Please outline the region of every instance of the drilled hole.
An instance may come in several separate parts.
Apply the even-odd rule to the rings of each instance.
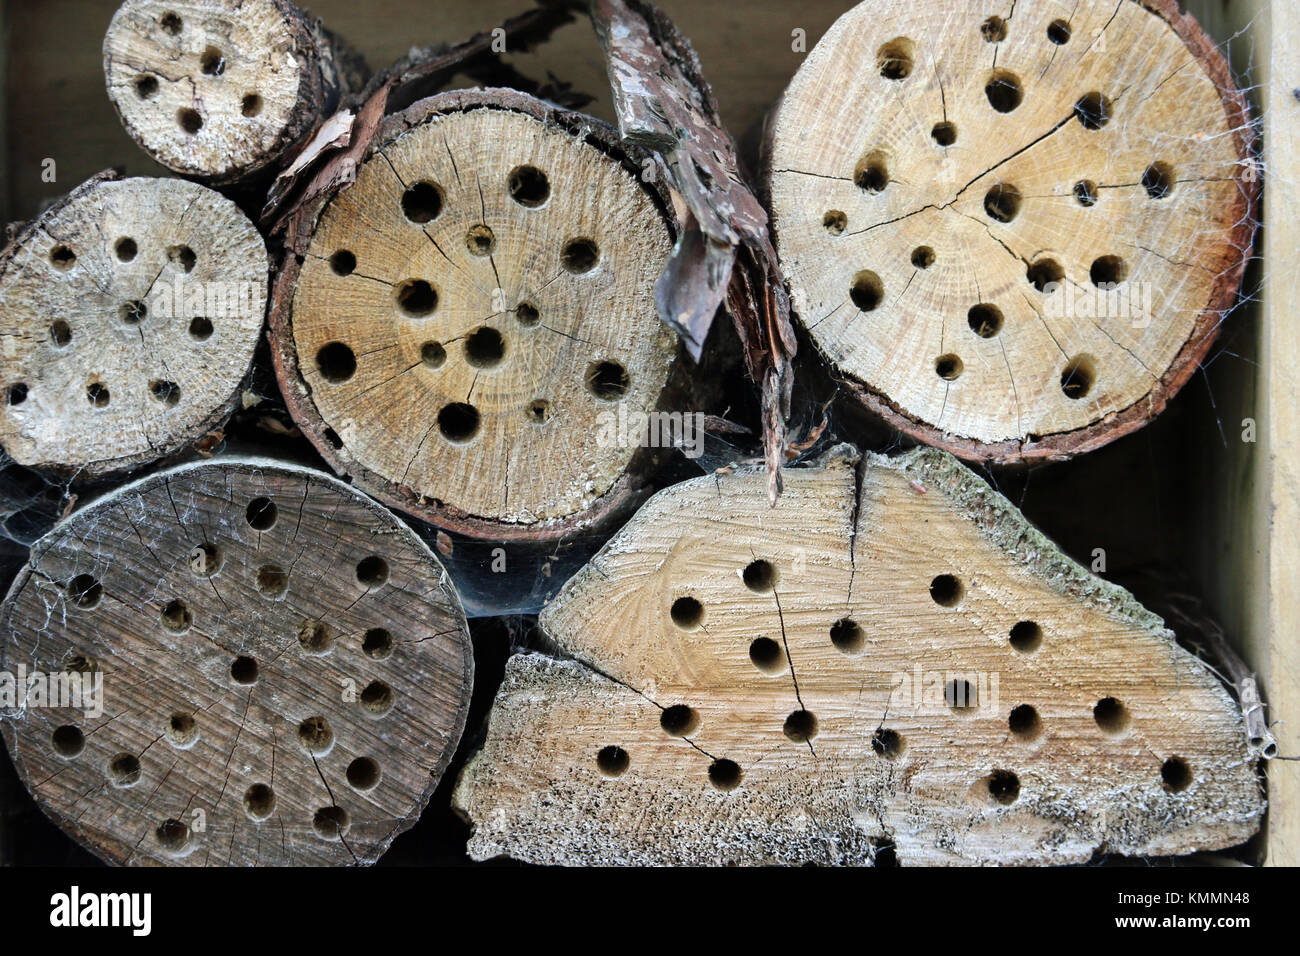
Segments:
[[[197,134],[203,127],[203,120],[200,114],[195,110],[191,108],[181,108],[177,114],[177,120],[179,125],[184,132],[191,135]]]
[[[995,336],[1001,331],[1004,320],[1003,314],[995,305],[988,303],[980,303],[968,309],[968,326],[976,335],[982,338],[991,338]]]
[[[1174,174],[1172,168],[1164,162],[1155,162],[1148,166],[1143,175],[1141,181],[1149,197],[1153,199],[1162,199],[1167,198],[1174,186]]]
[[[72,268],[76,261],[76,255],[71,248],[65,245],[57,245],[50,251],[50,261],[55,268],[61,271],[66,271]]]
[[[860,653],[866,642],[865,633],[857,622],[849,618],[842,618],[833,623],[829,633],[832,644],[840,651],[847,654],[853,654]]]
[[[380,771],[379,764],[372,758],[363,756],[357,758],[350,762],[346,770],[346,777],[350,786],[359,791],[365,791],[373,789],[378,783],[380,779]]]
[[[350,827],[348,812],[339,806],[329,806],[318,809],[313,816],[313,828],[319,837],[330,842],[340,842]]]
[[[630,758],[626,751],[620,747],[611,745],[602,748],[597,754],[596,761],[599,772],[604,776],[612,778],[618,777],[625,773],[630,764]]]
[[[585,383],[588,390],[597,398],[604,401],[617,401],[625,395],[630,385],[629,374],[622,364],[612,361],[606,360],[594,363],[588,369],[585,376]]]
[[[343,443],[341,439],[333,428],[326,428],[323,433],[324,440],[333,448],[336,450],[343,448]]]
[[[1044,258],[1028,266],[1026,274],[1027,279],[1039,292],[1048,293],[1054,291],[1061,284],[1065,277],[1064,267],[1057,261],[1050,258]]]
[[[52,344],[58,348],[66,347],[71,342],[72,334],[69,324],[61,318],[53,322],[50,327],[49,332]]]
[[[438,415],[438,423],[441,434],[449,441],[455,443],[467,443],[478,434],[480,423],[479,411],[473,406],[465,403],[452,403],[442,408]]]
[[[179,749],[189,749],[199,739],[199,730],[196,720],[192,715],[183,713],[176,713],[171,715],[164,729],[164,733],[171,745]]]
[[[119,309],[119,317],[121,321],[128,325],[137,325],[147,317],[148,311],[146,304],[138,300],[134,300],[124,304]]]
[[[363,637],[362,648],[363,652],[372,659],[381,660],[388,657],[392,652],[394,644],[393,638],[390,632],[383,628],[373,628],[366,631]]]
[[[267,497],[260,496],[251,500],[246,509],[245,517],[249,526],[258,531],[267,531],[275,524],[278,514],[278,509],[274,502]]]
[[[445,349],[439,342],[426,342],[421,347],[421,362],[427,368],[435,370],[441,368],[445,363],[447,356]]]
[[[330,256],[328,262],[333,272],[340,276],[348,276],[356,270],[357,260],[355,254],[349,250],[343,249],[335,252]]]
[[[1018,189],[1011,184],[998,183],[988,190],[984,199],[984,208],[987,215],[992,219],[1001,223],[1008,223],[1015,219],[1020,210],[1022,198]]]
[[[16,383],[8,387],[6,396],[7,404],[11,406],[15,406],[23,404],[27,399],[29,392],[29,387],[24,383]]]
[[[322,347],[316,354],[315,363],[320,374],[328,383],[341,384],[351,379],[357,370],[356,358],[352,349],[344,343],[332,342]]]
[[[263,106],[263,98],[259,95],[255,93],[249,93],[244,96],[241,101],[241,112],[243,116],[250,118],[256,117],[261,113]]]
[[[322,716],[317,715],[309,717],[302,721],[298,728],[298,738],[300,743],[307,752],[317,757],[326,755],[332,747],[335,738],[327,720]]]
[[[999,113],[1009,113],[1018,107],[1023,99],[1023,91],[1018,77],[1008,71],[995,71],[990,78],[985,87],[986,96],[991,107]]]
[[[952,146],[956,141],[957,137],[957,129],[955,123],[944,121],[934,125],[931,132],[932,138],[937,145],[944,147]]]
[[[551,414],[551,406],[549,402],[543,399],[536,399],[529,403],[526,409],[526,416],[529,422],[536,425],[541,425],[549,421]]]
[[[174,36],[179,35],[182,29],[183,23],[180,17],[174,13],[170,12],[165,14],[161,17],[159,22],[162,29],[170,35]]]
[[[1093,710],[1094,719],[1098,727],[1106,734],[1112,736],[1122,735],[1127,729],[1130,723],[1130,715],[1126,706],[1116,698],[1107,697],[1098,701]]]
[[[1062,19],[1057,19],[1051,22],[1047,29],[1047,34],[1049,41],[1057,45],[1063,45],[1068,42],[1072,35],[1072,31],[1069,23]]]
[[[118,238],[114,245],[114,253],[118,260],[122,262],[129,262],[134,260],[138,254],[138,247],[136,242],[132,239],[128,237]]]
[[[909,38],[899,37],[888,42],[879,48],[877,55],[877,66],[880,76],[895,81],[904,79],[912,73],[914,65],[914,44]]]
[[[801,709],[789,714],[783,724],[783,734],[793,742],[802,743],[812,740],[818,733],[818,724],[815,715],[809,711]]]
[[[572,239],[564,246],[561,256],[561,262],[565,270],[575,275],[588,273],[594,269],[599,260],[599,251],[597,245],[592,240],[585,238]]]
[[[166,852],[172,855],[180,855],[189,848],[192,838],[191,832],[188,826],[175,818],[166,820],[155,829],[155,837],[160,847]]]
[[[87,388],[87,400],[92,407],[99,408],[103,408],[109,405],[111,398],[111,393],[107,386],[101,383],[92,383]]]
[[[374,680],[365,687],[360,696],[360,702],[365,709],[375,715],[381,715],[387,712],[394,704],[394,692],[387,684],[379,680]]]
[[[1096,371],[1094,361],[1088,356],[1080,356],[1071,360],[1062,372],[1060,379],[1061,389],[1065,396],[1072,400],[1079,400],[1084,398],[1092,391],[1096,380]]]
[[[203,52],[200,59],[200,68],[205,75],[214,76],[219,76],[224,73],[226,64],[225,59],[221,51],[215,47],[209,46]]]
[[[854,277],[850,289],[850,298],[856,308],[863,312],[873,311],[879,306],[883,298],[883,284],[879,276],[870,270],[859,271]]]
[[[998,804],[1008,806],[1016,802],[1020,793],[1020,781],[1015,773],[1004,770],[996,770],[988,777],[987,786],[989,795]]]
[[[757,593],[766,593],[771,591],[775,588],[777,581],[777,572],[774,566],[766,560],[759,559],[751,562],[747,565],[742,573],[742,578],[747,588]]]
[[[854,183],[861,189],[870,193],[880,193],[888,186],[890,179],[885,155],[879,151],[873,151],[861,160],[854,169]]]
[[[1112,116],[1112,106],[1110,100],[1099,92],[1090,92],[1077,101],[1074,108],[1074,114],[1079,121],[1087,130],[1098,130],[1105,126],[1110,120]]]
[[[178,633],[188,630],[192,624],[192,613],[184,602],[178,599],[174,599],[168,603],[161,609],[160,618],[163,625],[169,630]]]
[[[204,341],[211,337],[213,333],[213,325],[209,319],[202,317],[196,317],[191,320],[188,331],[191,337],[197,341]]]
[[[1007,28],[1006,21],[1001,17],[994,15],[985,20],[980,28],[980,32],[985,41],[991,43],[999,43],[1005,40],[1007,36]]]
[[[1024,741],[1029,741],[1035,739],[1040,735],[1042,727],[1041,720],[1035,708],[1031,705],[1021,704],[1011,710],[1008,720],[1008,726],[1011,733],[1017,738]]]
[[[501,334],[495,329],[485,326],[474,330],[465,340],[464,346],[466,362],[477,368],[493,368],[500,364],[505,354],[505,342]]]
[[[439,187],[429,182],[419,182],[408,188],[404,193],[401,200],[401,207],[406,218],[413,223],[422,224],[432,221],[441,213],[443,206],[443,194]]]
[[[944,689],[944,697],[946,706],[955,711],[966,711],[976,709],[979,704],[978,688],[967,679],[952,679],[945,682]]]
[[[522,165],[512,169],[508,176],[508,189],[512,198],[521,205],[530,208],[536,208],[542,206],[550,196],[550,187],[548,177],[537,167],[529,165]]]
[[[438,303],[438,293],[430,283],[421,279],[409,279],[397,286],[395,293],[396,302],[401,313],[409,318],[423,318],[429,316],[436,310]]]
[[[837,210],[830,210],[824,214],[822,223],[827,232],[833,236],[838,236],[843,234],[847,227],[847,216],[844,212]]]
[[[738,763],[724,758],[713,761],[708,768],[708,776],[711,783],[716,789],[723,791],[730,791],[739,787],[743,775]]]
[[[214,574],[220,569],[223,558],[221,551],[215,544],[209,542],[201,544],[192,549],[189,555],[189,565],[192,572],[202,576],[210,576]]]
[[[1073,190],[1073,194],[1077,202],[1082,206],[1090,208],[1096,204],[1098,197],[1098,188],[1095,182],[1088,180],[1081,180],[1074,185]]]
[[[167,248],[168,260],[184,273],[188,274],[195,268],[197,261],[197,254],[188,245],[178,245]]]
[[[538,308],[531,303],[525,302],[518,305],[515,310],[515,316],[520,325],[527,327],[532,327],[538,325],[540,321],[540,314]]]
[[[958,578],[949,574],[940,574],[933,579],[930,586],[930,595],[936,604],[946,607],[954,607],[958,605],[964,596],[964,586]]]
[[[1021,653],[1032,653],[1038,649],[1042,641],[1042,630],[1036,622],[1030,621],[1020,621],[1012,627],[1009,633],[1009,642],[1014,649]]]
[[[257,682],[259,669],[257,663],[252,657],[240,656],[235,658],[230,667],[230,674],[233,681],[241,685],[251,685]]]
[[[471,227],[468,231],[466,237],[466,247],[473,256],[484,257],[488,256],[495,250],[495,239],[493,231],[487,225],[479,224]]]
[[[362,559],[356,566],[356,575],[358,582],[367,588],[376,588],[386,583],[389,577],[389,565],[382,557],[372,555]]]
[[[874,734],[871,742],[873,751],[878,755],[892,760],[902,754],[903,748],[903,741],[900,735],[892,730],[880,728]]]
[[[89,574],[79,574],[70,580],[66,589],[68,599],[77,607],[81,609],[91,609],[98,605],[102,599],[103,591],[102,586],[98,580]]]
[[[700,722],[698,713],[687,705],[677,704],[663,710],[660,717],[661,728],[670,736],[685,737],[695,732],[698,728]]]
[[[331,652],[334,642],[334,636],[332,630],[322,621],[307,621],[301,627],[297,635],[298,643],[305,654],[312,656],[323,656]]]
[[[157,95],[159,88],[159,84],[157,78],[151,75],[145,74],[141,74],[136,77],[133,82],[133,86],[137,97],[143,100],[147,100],[151,99]]]
[[[767,637],[759,637],[752,642],[749,649],[749,657],[754,666],[762,673],[769,676],[773,676],[783,673],[786,669],[786,662],[784,653],[777,642]]]
[[[177,383],[165,380],[154,380],[149,383],[149,388],[152,398],[167,407],[174,407],[178,405],[182,391]]]
[[[71,725],[64,725],[56,728],[52,734],[52,745],[56,753],[62,757],[69,759],[76,757],[83,752],[85,745],[84,733],[78,727]]]
[[[935,362],[935,370],[937,375],[946,381],[954,381],[959,378],[964,369],[964,364],[958,355],[947,353],[937,358]]]
[[[249,787],[243,796],[243,805],[246,815],[251,819],[259,822],[270,818],[274,813],[276,802],[275,794],[272,788],[266,784],[258,783]]]
[[[141,766],[139,760],[134,754],[126,753],[119,753],[111,758],[108,764],[107,773],[111,784],[118,788],[130,788],[140,781],[141,774]]]
[[[936,257],[934,250],[928,246],[919,246],[912,251],[910,259],[913,266],[920,269],[928,269],[934,264]]]
[[[1164,761],[1161,770],[1162,781],[1164,788],[1170,792],[1180,792],[1186,790],[1193,781],[1193,775],[1189,765],[1183,758],[1174,756]]]
[[[675,600],[670,609],[670,616],[673,622],[680,628],[689,630],[699,627],[704,615],[704,608],[698,600],[692,597],[682,597]]]

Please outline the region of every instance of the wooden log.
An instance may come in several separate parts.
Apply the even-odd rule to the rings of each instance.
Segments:
[[[290,411],[330,465],[384,502],[452,531],[497,540],[552,540],[626,512],[633,499],[646,451],[610,437],[619,416],[646,414],[664,404],[677,343],[656,317],[652,285],[673,247],[667,204],[604,124],[504,89],[440,93],[386,119],[354,180],[324,205],[303,255],[287,255],[273,291],[270,321],[277,370]]]
[[[266,302],[269,261],[262,237],[235,204],[204,186],[179,180],[119,177],[110,171],[92,178],[23,228],[0,256],[0,294],[5,304],[0,324],[5,404],[0,410],[0,446],[20,464],[92,475],[138,467],[199,442],[220,426],[236,405],[260,335]]]
[[[998,494],[948,455],[931,449],[863,460],[841,445],[811,467],[786,470],[784,494],[774,510],[766,504],[764,473],[751,465],[659,491],[540,615],[561,656],[519,655],[510,660],[482,748],[462,772],[453,801],[475,824],[468,851],[476,860],[503,854],[538,863],[873,863],[887,847],[901,864],[1080,863],[1096,853],[1179,854],[1240,844],[1258,829],[1265,802],[1241,711],[1210,671],[1129,595],[1067,559]]]
[[[342,97],[362,87],[368,74],[362,58],[287,0],[126,0],[114,15],[104,39],[103,60],[108,93],[126,130],[151,157],[172,171],[222,185],[257,177],[285,163],[322,120],[333,112]]]
[[[294,865],[371,863],[418,818],[457,745],[470,701],[473,660],[464,613],[439,561],[411,531],[381,506],[331,476],[262,459],[228,459],[165,471],[120,489],[78,511],[37,544],[0,610],[0,672],[102,677],[101,708],[60,706],[29,691],[5,702],[0,728],[20,775],[40,806],[68,833],[108,861],[119,864]]]
[[[1041,0],[1023,0],[1005,17],[983,3],[909,2],[862,3],[841,17],[807,57],[770,121],[765,164],[780,258],[801,323],[855,400],[905,434],[972,460],[1060,459],[1095,448],[1136,429],[1158,414],[1195,371],[1236,298],[1252,239],[1257,188],[1249,113],[1221,54],[1192,18],[1170,0],[1083,0],[1068,11]]]

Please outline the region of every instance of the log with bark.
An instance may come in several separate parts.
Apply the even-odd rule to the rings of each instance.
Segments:
[[[262,237],[235,204],[209,188],[182,180],[121,177],[108,171],[94,177],[22,228],[0,256],[0,347],[5,403],[0,409],[0,446],[21,465],[86,475],[126,470],[207,441],[235,407],[261,332],[270,264]]]
[[[602,123],[509,89],[440,93],[383,120],[351,183],[338,190],[300,232],[300,216],[290,230],[289,249],[274,288],[270,319],[276,368],[290,411],[330,465],[384,502],[451,531],[495,540],[548,541],[599,525],[629,510],[650,454],[618,436],[637,432],[621,426],[676,400],[669,387],[677,343],[656,317],[652,286],[673,248],[672,218],[663,195],[640,178],[644,167]],[[362,110],[363,116],[382,100],[382,91]]]
[[[540,615],[556,655],[522,654],[510,659],[482,748],[462,772],[453,801],[475,825],[468,852],[477,860],[503,854],[538,863],[870,863],[937,864],[1082,862],[1099,852],[1161,856],[1231,846],[1255,833],[1266,805],[1243,715],[1219,680],[1128,594],[1067,559],[1005,500],[949,455],[928,448],[885,459],[839,446],[809,467],[787,469],[780,504],[769,509],[763,472],[752,465],[659,491]]]
[[[361,58],[315,20],[286,0],[126,0],[112,19],[104,41],[103,60],[108,93],[127,131],[148,154],[168,169],[218,185],[259,177],[284,164],[346,95],[359,90],[369,75]]]
[[[418,817],[458,744],[470,698],[474,662],[463,611],[439,561],[421,540],[384,508],[327,474],[259,459],[227,459],[165,471],[122,488],[82,508],[36,544],[0,611],[1,731],[20,775],[40,806],[68,833],[111,863],[200,865],[345,864],[373,862]],[[81,700],[53,696],[58,686],[82,690]]]
[[[1069,9],[1041,0],[1022,0],[991,16],[989,5],[891,1],[861,4],[842,16],[809,54],[768,123],[765,166],[779,254],[800,321],[836,377],[858,402],[906,435],[974,460],[1063,459],[1130,433],[1158,414],[1198,367],[1236,298],[1252,239],[1257,186],[1248,109],[1218,48],[1172,0],[1084,0]]]

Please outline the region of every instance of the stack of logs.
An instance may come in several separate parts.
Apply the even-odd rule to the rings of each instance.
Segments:
[[[761,183],[746,183],[695,53],[661,12],[636,0],[589,4],[614,86],[618,129],[569,108],[526,83],[437,92],[457,70],[492,77],[492,34],[417,54],[370,79],[358,55],[286,0],[126,0],[103,43],[107,91],[127,131],[178,179],[94,177],[16,231],[0,258],[1,447],[16,463],[77,490],[80,505],[35,544],[0,610],[0,673],[49,676],[4,702],[0,730],[23,783],[61,828],[111,863],[369,864],[417,820],[462,741],[475,671],[465,610],[518,611],[534,574],[548,578],[540,620],[549,651],[512,656],[482,740],[460,775],[452,802],[474,826],[468,853],[551,863],[1065,863],[1097,853],[1179,854],[1239,845],[1257,830],[1265,807],[1255,762],[1271,749],[1249,673],[1235,686],[1244,706],[1131,595],[1074,564],[964,464],[1070,458],[1134,430],[1157,415],[1197,366],[1239,290],[1255,196],[1246,108],[1215,46],[1170,0],[1081,1],[1066,20],[1051,3],[1022,0],[1007,19],[933,0],[864,4],[845,13],[809,54],[766,127]],[[927,446],[888,457],[812,435],[786,436],[797,342],[813,355],[806,374],[838,381],[845,439],[862,413]],[[637,441],[636,422],[672,422],[679,440],[700,420],[751,455],[684,482],[670,441]],[[264,429],[305,436],[317,456],[309,466],[240,445],[276,392]],[[538,42],[573,14],[562,4],[537,7],[503,26],[508,48]],[[722,414],[757,404],[756,422],[733,424]],[[1077,307],[1085,299],[1139,310],[1132,315]],[[740,401],[739,363],[760,395]],[[708,329],[721,303],[733,328]]]

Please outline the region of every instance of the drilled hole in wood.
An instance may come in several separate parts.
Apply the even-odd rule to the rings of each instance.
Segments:
[[[861,652],[866,642],[865,633],[857,622],[849,618],[841,618],[832,624],[829,633],[832,644],[841,652],[847,654],[856,654]]]
[[[152,380],[149,384],[150,395],[153,399],[166,407],[176,407],[179,403],[181,395],[180,386],[175,382],[164,380]]]
[[[57,319],[51,325],[49,331],[51,342],[57,348],[62,348],[67,346],[71,342],[72,336],[71,328],[67,322],[61,319]]]
[[[530,208],[536,208],[545,204],[550,194],[549,178],[537,167],[529,165],[521,165],[510,171],[507,178],[509,194],[520,205]]]
[[[179,856],[189,849],[192,841],[192,835],[189,827],[181,821],[173,818],[166,820],[155,829],[155,839],[162,850],[169,855]]]
[[[1193,783],[1193,776],[1190,766],[1183,758],[1175,756],[1166,759],[1162,765],[1161,772],[1162,784],[1167,791],[1175,793],[1186,790]]]
[[[219,570],[223,562],[223,554],[218,546],[210,542],[206,542],[196,546],[191,550],[188,560],[191,571],[199,576],[212,576]]]
[[[529,422],[536,425],[541,425],[546,423],[551,418],[551,403],[543,399],[536,399],[529,403],[526,409],[526,416]]]
[[[612,402],[622,399],[630,386],[630,378],[626,369],[622,364],[609,360],[595,362],[588,368],[585,377],[586,388],[598,399]]]
[[[381,628],[373,628],[366,631],[363,637],[362,646],[363,652],[369,657],[376,660],[386,659],[392,652],[394,644],[393,637],[387,629]]]
[[[138,254],[138,247],[136,242],[131,238],[128,237],[118,238],[114,245],[114,253],[117,259],[122,262],[129,262],[134,260]]]
[[[319,837],[330,842],[339,842],[348,831],[350,826],[349,816],[346,810],[337,806],[329,806],[318,809],[313,816],[313,828]]]
[[[913,266],[920,269],[928,269],[934,264],[936,257],[934,250],[928,246],[918,246],[911,253],[910,260]]]
[[[69,247],[65,245],[57,245],[50,251],[50,260],[52,265],[57,269],[61,271],[67,271],[72,268],[76,261],[77,257],[73,250]]]
[[[994,15],[986,19],[980,27],[980,32],[985,41],[991,43],[999,43],[1005,40],[1007,36],[1007,25],[1005,20],[999,16]]]
[[[538,308],[531,303],[525,302],[519,304],[515,310],[516,319],[520,325],[527,327],[533,327],[539,324],[540,320],[540,314]]]
[[[196,317],[191,320],[188,331],[191,337],[197,341],[204,341],[211,337],[213,333],[213,324],[209,319],[202,317]]]
[[[236,684],[245,685],[251,685],[257,682],[259,674],[259,669],[257,663],[253,658],[246,656],[239,656],[234,659],[230,667],[230,674],[232,679]]]
[[[170,35],[176,36],[181,33],[183,26],[183,22],[181,18],[173,12],[168,12],[161,17],[159,23],[162,30]]]
[[[890,181],[887,158],[882,151],[876,150],[861,159],[855,168],[853,178],[854,183],[862,190],[869,193],[880,193],[886,189]]]
[[[190,135],[197,134],[202,128],[204,124],[201,116],[195,109],[186,107],[179,110],[177,114],[177,121],[181,129],[186,133]]]
[[[1099,130],[1109,122],[1112,116],[1112,105],[1109,99],[1102,94],[1094,91],[1083,96],[1075,103],[1074,114],[1082,126],[1089,130]]]
[[[1090,267],[1090,278],[1094,285],[1100,288],[1108,289],[1122,282],[1127,278],[1128,272],[1127,264],[1121,257],[1114,255],[1105,255],[1094,260]]]
[[[850,287],[850,299],[859,311],[866,312],[875,310],[880,304],[883,298],[883,284],[880,278],[875,272],[868,270],[862,270],[855,274]]]
[[[1002,183],[998,183],[988,190],[984,199],[984,208],[987,215],[995,221],[1002,223],[1008,223],[1015,219],[1021,208],[1022,197],[1018,189],[1013,185]]]
[[[1089,356],[1078,356],[1071,360],[1062,372],[1060,378],[1060,383],[1063,394],[1070,400],[1080,400],[1086,397],[1094,387],[1096,380],[1096,368],[1093,359]]]
[[[488,326],[484,326],[475,330],[466,337],[464,347],[466,361],[472,366],[478,368],[493,368],[499,365],[504,358],[506,347],[505,341],[500,332]]]
[[[400,313],[409,318],[424,318],[432,314],[437,309],[439,298],[438,293],[428,281],[421,279],[408,279],[397,286],[395,290],[395,299]]]
[[[785,655],[780,645],[775,641],[766,637],[760,637],[752,641],[749,650],[749,657],[755,668],[765,675],[772,676],[783,674],[787,670]]]
[[[1120,701],[1113,697],[1107,697],[1098,701],[1093,710],[1093,716],[1098,727],[1104,733],[1111,736],[1118,736],[1123,735],[1130,725],[1130,715],[1126,706]]]
[[[246,508],[245,517],[249,526],[258,531],[263,532],[273,527],[278,517],[278,508],[270,498],[264,496],[260,496],[251,500]]]
[[[379,782],[381,774],[379,765],[376,760],[369,757],[361,756],[350,762],[346,770],[346,778],[351,787],[362,792],[373,789]]]
[[[809,741],[816,737],[818,730],[818,723],[814,713],[803,709],[799,709],[789,714],[783,724],[783,734],[793,742],[801,743]]]
[[[102,599],[103,589],[99,581],[90,574],[79,574],[71,579],[68,584],[66,590],[67,597],[78,609],[91,609],[98,605]]]
[[[676,599],[673,603],[670,610],[670,616],[674,624],[683,629],[689,630],[699,627],[702,622],[704,614],[704,607],[697,599],[688,596]]]
[[[880,728],[873,735],[871,743],[873,751],[879,756],[889,759],[894,759],[902,754],[904,747],[902,737],[896,732],[890,729]]]
[[[678,704],[667,707],[661,712],[660,721],[661,727],[668,735],[678,737],[686,737],[692,734],[698,729],[700,721],[698,713],[687,705]]]
[[[119,309],[119,319],[124,323],[128,325],[137,325],[147,317],[148,311],[146,304],[138,300],[133,300],[122,305]]]
[[[344,343],[332,342],[319,349],[315,358],[316,367],[323,378],[329,383],[340,384],[352,379],[357,369],[356,357],[352,349]]]
[[[1014,649],[1021,653],[1031,653],[1037,650],[1042,642],[1042,630],[1036,622],[1030,621],[1020,621],[1013,626],[1009,633],[1009,642]]]
[[[419,182],[408,188],[403,194],[401,201],[401,207],[406,218],[414,223],[423,224],[432,221],[441,213],[443,206],[443,193],[439,186],[429,182]]]
[[[249,93],[244,96],[241,101],[241,114],[249,119],[257,116],[261,113],[263,106],[263,98],[259,95],[255,93]]]
[[[386,583],[389,577],[389,564],[381,557],[372,555],[364,558],[356,564],[356,577],[358,582],[367,589],[371,589],[379,587]]]
[[[1163,199],[1168,197],[1174,186],[1174,174],[1172,168],[1169,164],[1157,161],[1148,166],[1142,177],[1141,182],[1149,197],[1153,199]]]
[[[189,749],[199,739],[199,730],[196,720],[192,715],[184,713],[174,713],[170,717],[164,729],[164,734],[171,745],[179,749]]]
[[[1073,190],[1073,194],[1077,202],[1082,206],[1089,208],[1096,204],[1098,197],[1098,188],[1096,183],[1090,180],[1081,180],[1074,185]]]
[[[1064,269],[1058,261],[1050,258],[1045,258],[1037,261],[1028,266],[1026,274],[1027,279],[1039,292],[1050,293],[1063,282],[1065,275]]]
[[[332,747],[335,739],[333,731],[325,717],[317,715],[307,718],[300,723],[297,734],[300,743],[308,753],[318,757],[326,755]]]
[[[311,656],[324,656],[332,651],[334,643],[334,636],[332,630],[322,621],[307,621],[300,628],[298,634],[298,642],[303,652]]]
[[[1031,705],[1021,704],[1011,710],[1008,720],[1008,727],[1013,736],[1023,741],[1031,741],[1035,739],[1041,734],[1042,726],[1041,720],[1035,708]]]
[[[1008,113],[1016,109],[1021,103],[1023,99],[1023,91],[1019,78],[1008,71],[998,70],[992,74],[985,87],[986,97],[991,107],[996,111],[1002,113]]]
[[[475,407],[466,403],[451,403],[440,410],[438,414],[438,423],[441,434],[450,442],[458,444],[468,443],[478,434],[480,423],[480,415]]]
[[[968,309],[968,326],[976,335],[982,338],[991,338],[997,335],[1002,329],[1004,318],[1000,309],[995,305],[988,303],[980,303]]]
[[[110,403],[111,399],[111,393],[107,386],[99,382],[95,382],[90,384],[87,388],[86,393],[88,402],[92,407],[100,409],[107,407]]]
[[[346,249],[340,249],[333,253],[328,260],[331,269],[337,276],[348,276],[356,270],[357,260],[354,253]]]
[[[426,342],[421,347],[421,363],[427,368],[434,370],[441,368],[445,363],[447,357],[445,349],[439,342]]]
[[[139,760],[134,754],[126,753],[118,753],[110,759],[107,766],[107,775],[112,786],[123,789],[131,787],[138,783],[141,777],[141,766]]]
[[[778,575],[775,567],[769,561],[758,559],[749,563],[742,572],[742,580],[748,589],[757,593],[767,593],[772,591],[776,586]]]
[[[998,804],[1008,806],[1016,802],[1020,793],[1020,782],[1018,777],[1015,773],[1005,770],[995,770],[987,779],[987,785],[989,796]]]
[[[58,727],[53,731],[51,739],[53,748],[58,755],[67,759],[74,758],[84,752],[85,742],[84,734],[78,727],[71,725],[63,725]]]
[[[363,707],[373,715],[381,715],[390,710],[396,698],[391,687],[381,680],[373,680],[363,690],[359,699]]]
[[[596,266],[599,260],[599,249],[593,240],[586,238],[575,238],[566,243],[561,254],[561,263],[564,269],[572,274],[579,275],[591,272]]]
[[[182,633],[190,628],[193,620],[192,613],[186,604],[177,598],[166,604],[161,610],[160,615],[161,623],[169,630],[176,633]]]
[[[962,712],[975,710],[979,705],[979,695],[976,685],[965,679],[954,678],[945,682],[944,689],[944,698],[946,706],[953,711]]]
[[[628,753],[621,747],[611,745],[603,747],[597,754],[596,759],[597,768],[602,775],[612,778],[618,777],[625,773],[631,763]]]
[[[1063,45],[1069,41],[1072,34],[1072,30],[1070,24],[1066,21],[1062,19],[1056,19],[1050,23],[1047,29],[1047,36],[1049,41],[1057,45]]]
[[[186,274],[192,272],[197,262],[197,256],[193,249],[186,245],[178,245],[167,248],[168,261]]]
[[[243,801],[244,812],[253,821],[260,822],[270,818],[274,813],[276,802],[276,798],[273,790],[268,784],[256,783],[249,787],[244,794]]]
[[[904,79],[912,73],[914,66],[914,56],[915,44],[907,37],[898,37],[882,45],[877,52],[877,69],[882,77],[895,81]]]
[[[6,395],[7,404],[11,406],[17,406],[23,404],[26,400],[29,394],[29,387],[24,383],[16,383],[8,387]]]
[[[932,138],[936,144],[942,147],[947,147],[952,145],[956,142],[957,136],[957,129],[954,123],[947,121],[943,121],[934,125],[931,132]]]
[[[493,231],[487,226],[480,223],[469,228],[466,237],[466,246],[471,255],[479,257],[485,257],[491,255],[495,248],[495,237]]]
[[[145,74],[141,74],[134,79],[133,86],[137,97],[143,100],[147,100],[151,99],[157,95],[159,87],[157,78],[151,75]]]
[[[837,236],[842,235],[847,227],[847,216],[844,212],[837,210],[830,210],[824,214],[822,223],[827,232],[833,236]]]
[[[938,357],[935,362],[935,372],[942,379],[946,381],[954,381],[959,378],[964,370],[964,364],[958,355],[947,353]]]
[[[930,595],[936,604],[946,607],[956,607],[961,601],[964,595],[964,585],[956,576],[949,574],[942,574],[935,577],[930,584]]]
[[[713,761],[708,768],[708,776],[711,783],[716,789],[723,791],[732,791],[739,787],[742,780],[743,774],[740,765],[729,759],[724,758]]]

